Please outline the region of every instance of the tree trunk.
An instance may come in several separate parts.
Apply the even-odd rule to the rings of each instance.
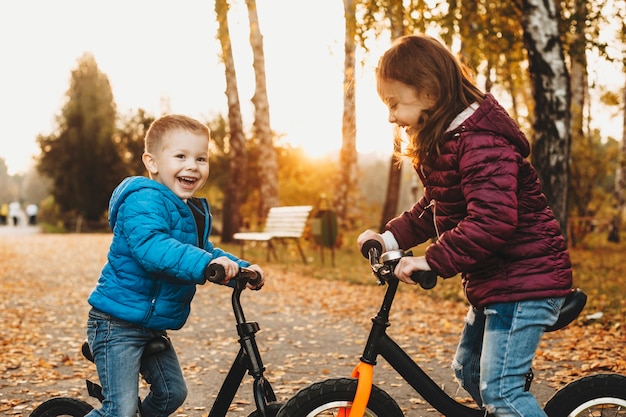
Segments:
[[[254,134],[259,144],[259,170],[260,182],[258,214],[261,224],[271,207],[278,206],[278,169],[277,158],[274,146],[270,122],[269,104],[267,94],[265,69],[263,39],[260,29],[255,0],[246,0],[250,26],[250,42],[253,52],[253,63],[256,86],[254,95],[251,100],[255,108],[254,123]]]
[[[622,102],[623,114],[623,125],[622,138],[615,181],[614,193],[615,197],[615,208],[614,215],[611,222],[608,239],[611,242],[619,243],[622,223],[622,219],[626,206],[625,187],[626,189],[626,86],[623,87],[623,98]],[[626,66],[626,57],[625,59],[625,68]],[[624,29],[626,29],[626,25],[624,25]]]
[[[386,195],[381,218],[380,231],[384,230],[386,223],[397,215],[397,212],[401,182],[401,171],[395,156],[400,150],[400,143],[398,139],[394,139],[393,151],[394,153],[391,157],[389,169],[388,183]],[[404,17],[404,8],[401,0],[390,0],[387,15],[390,22],[391,38],[394,40],[405,34]]]
[[[396,217],[401,183],[401,168],[398,164],[396,157],[392,155],[389,166],[389,173],[387,189],[379,230],[382,232],[385,228],[386,223],[395,217]],[[400,141],[396,138],[394,141],[394,155],[400,151]]]
[[[577,149],[592,149],[591,139],[585,131],[585,112],[588,89],[585,31],[586,11],[586,1],[582,1],[574,6],[574,25],[575,30],[569,48],[570,65],[571,71],[570,80],[571,102],[570,108],[571,114],[571,142],[572,152]],[[586,217],[591,214],[588,213],[590,198],[573,199],[573,201],[578,200],[579,204],[574,203],[574,208],[577,204],[582,210],[573,212],[580,216]],[[578,169],[582,168],[588,161],[573,153],[571,160],[570,175]],[[577,183],[573,184],[569,183],[571,187],[577,187],[579,190],[571,189],[567,192],[570,197],[576,196],[577,191],[583,191],[582,195],[591,195],[593,184],[589,184],[589,190],[581,190],[581,184]],[[568,231],[570,244],[573,248],[582,236],[574,236],[579,228],[570,227]]]
[[[245,185],[245,175],[247,164],[247,159],[243,126],[236,75],[228,24],[228,15],[229,6],[227,0],[215,0],[215,9],[218,25],[218,38],[221,44],[222,58],[225,67],[226,87],[226,93],[228,105],[228,116],[230,137],[229,144],[229,168],[228,183],[226,187],[227,193],[224,199],[223,214],[222,242],[233,242],[232,235],[238,231],[241,225],[241,217],[240,210],[243,200],[242,191]]]
[[[556,2],[539,0],[522,0],[522,24],[524,31],[524,41],[529,57],[529,67],[533,94],[535,101],[533,129],[534,127],[534,138],[532,159],[542,181],[543,189],[567,239],[569,161],[571,144],[570,133],[570,102],[569,79],[558,29],[559,14]]]
[[[350,228],[353,219],[349,212],[355,210],[358,190],[357,183],[356,119],[355,88],[356,15],[355,0],[344,0],[345,34],[344,47],[345,51],[344,66],[344,102],[342,126],[342,146],[340,156],[340,165],[339,176],[333,201],[333,207],[337,215],[340,228]]]

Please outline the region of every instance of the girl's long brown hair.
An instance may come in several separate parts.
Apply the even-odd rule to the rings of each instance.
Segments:
[[[413,87],[420,96],[427,94],[435,103],[432,108],[424,111],[416,129],[409,129],[409,143],[404,154],[410,157],[414,165],[422,164],[428,166],[439,152],[444,140],[444,133],[451,122],[458,114],[474,102],[481,103],[485,96],[475,84],[468,69],[439,41],[427,35],[407,35],[397,39],[392,46],[380,57],[376,71],[377,80],[396,80]]]

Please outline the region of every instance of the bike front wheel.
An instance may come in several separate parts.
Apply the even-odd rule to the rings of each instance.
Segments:
[[[581,378],[570,383],[558,391],[548,402],[544,410],[549,417],[568,417],[599,416],[626,417],[626,376],[615,374],[597,374]]]
[[[93,406],[86,402],[78,399],[67,397],[58,397],[47,400],[36,407],[30,415],[30,417],[59,417],[63,416],[78,417],[83,417],[93,409]]]
[[[315,417],[336,416],[341,409],[350,408],[356,392],[358,380],[350,378],[340,378],[336,379],[330,379],[310,385],[302,389],[284,405],[278,413],[277,417]],[[403,413],[395,401],[384,391],[374,385],[363,417],[404,417]]]

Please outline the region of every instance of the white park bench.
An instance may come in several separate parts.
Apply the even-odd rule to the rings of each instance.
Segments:
[[[262,232],[239,232],[234,234],[233,238],[241,243],[241,258],[245,260],[245,243],[249,241],[264,242],[267,246],[267,261],[270,261],[270,251],[276,260],[278,259],[273,242],[279,241],[284,243],[288,240],[295,242],[303,263],[307,264],[306,257],[300,244],[309,216],[314,206],[284,206],[270,208]]]

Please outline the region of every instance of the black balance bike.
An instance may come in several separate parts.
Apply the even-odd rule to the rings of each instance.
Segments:
[[[372,240],[365,243],[362,254],[369,259],[371,268],[380,285],[387,285],[382,306],[375,317],[362,355],[350,378],[333,378],[311,384],[297,392],[278,413],[278,417],[320,417],[324,416],[355,417],[403,417],[403,412],[392,397],[373,383],[373,371],[378,355],[382,356],[405,381],[433,407],[446,417],[486,417],[485,410],[469,407],[460,403],[446,393],[386,333],[389,322],[389,314],[399,281],[393,274],[394,269],[401,257],[412,256],[411,252],[391,251],[381,254],[382,248],[378,242]],[[549,417],[573,417],[626,416],[626,376],[606,373],[587,376],[570,383],[555,393],[543,408]],[[579,315],[586,302],[586,295],[579,289],[575,289],[567,297],[557,322],[546,331],[554,331],[565,327]],[[418,271],[411,278],[424,289],[432,289],[437,284],[437,276],[430,271]],[[526,389],[530,388],[532,370],[528,371]]]
[[[275,417],[282,404],[276,402],[276,397],[270,383],[264,376],[265,369],[256,343],[255,334],[260,328],[257,322],[246,322],[240,299],[241,294],[248,282],[254,284],[259,278],[255,271],[241,267],[239,273],[235,280],[235,285],[232,295],[232,305],[236,321],[236,326],[239,338],[240,349],[220,389],[207,417],[225,417],[246,372],[254,378],[253,385],[253,392],[256,408],[248,417]],[[44,402],[34,409],[29,417],[52,417],[63,416],[82,417],[94,408],[90,404],[82,400],[70,397],[55,397]],[[165,336],[150,340],[144,350],[143,357],[151,355],[169,348],[170,342]],[[209,266],[210,275],[209,281],[218,283],[224,280],[224,268],[216,263]],[[88,394],[102,402],[104,398],[101,387],[88,379],[86,382]],[[93,358],[86,342],[82,345],[82,353],[89,360],[93,362]],[[140,399],[136,416],[141,417]]]

